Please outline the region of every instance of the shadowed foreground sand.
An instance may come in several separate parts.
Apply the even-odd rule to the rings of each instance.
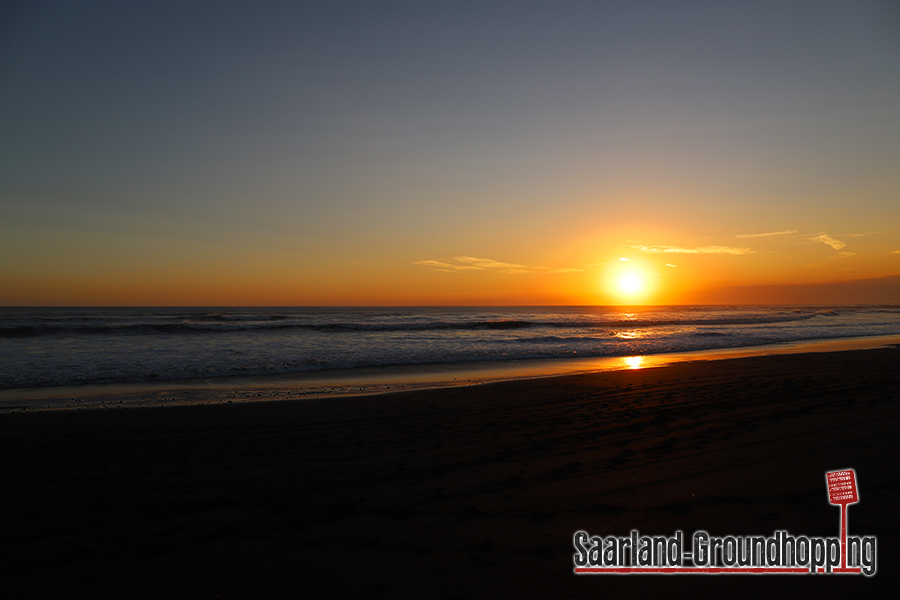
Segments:
[[[226,598],[497,596],[594,598],[602,596],[757,597],[760,593],[827,594],[828,598],[883,594],[895,586],[900,498],[896,445],[900,422],[900,350],[878,350],[762,357],[679,364],[664,368],[579,375],[373,397],[229,405],[0,415],[0,474],[2,478],[2,586],[5,597],[68,596]],[[856,468],[861,502],[849,508],[850,535],[878,535],[877,576],[574,576],[572,535],[579,528],[598,535],[666,535],[703,529],[713,534],[770,535],[778,528],[795,534],[838,536],[839,509],[826,503],[825,471]]]

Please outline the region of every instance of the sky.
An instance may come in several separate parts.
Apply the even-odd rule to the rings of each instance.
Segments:
[[[791,303],[900,303],[900,6],[895,2],[339,2],[115,2],[11,2],[0,13],[0,305],[458,305]]]

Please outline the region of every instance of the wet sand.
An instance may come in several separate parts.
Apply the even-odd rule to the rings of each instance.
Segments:
[[[4,597],[64,596],[213,598],[382,597],[498,597],[698,596],[757,597],[761,594],[826,594],[831,598],[885,594],[895,586],[900,494],[895,447],[900,427],[900,352],[896,348],[682,363],[665,367],[553,377],[356,398],[0,415],[3,538],[2,575]],[[673,535],[674,531],[769,536],[784,528],[794,535],[837,536],[840,509],[827,503],[825,471],[855,468],[861,502],[848,508],[850,535],[878,535],[878,574],[871,578],[844,575],[718,576],[574,576],[572,534],[580,528],[596,535]]]

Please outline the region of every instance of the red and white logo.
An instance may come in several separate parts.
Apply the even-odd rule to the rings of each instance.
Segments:
[[[643,536],[633,529],[628,536],[590,536],[586,531],[578,531],[573,535],[575,574],[786,574],[831,573],[875,575],[877,540],[875,536],[847,536],[847,505],[859,502],[855,471],[851,469],[826,472],[829,503],[841,506],[840,538],[791,535],[786,531],[777,529],[771,537],[729,535],[718,537],[701,530],[693,532],[691,552],[684,552],[682,531],[676,531],[674,536]]]

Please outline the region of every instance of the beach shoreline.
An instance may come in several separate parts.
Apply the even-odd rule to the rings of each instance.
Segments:
[[[468,363],[411,365],[314,371],[237,377],[233,376],[151,382],[113,383],[16,389],[0,389],[0,412],[60,410],[111,409],[246,402],[286,401],[378,395],[414,390],[423,390],[598,372],[660,367],[691,361],[713,361],[744,357],[795,354],[811,352],[835,352],[882,348],[900,344],[900,335],[887,335],[805,340],[764,345],[689,351],[685,352],[583,358],[494,361],[475,361]]]
[[[516,594],[528,597],[592,597],[602,593],[691,597],[701,592],[740,598],[776,593],[824,593],[836,598],[885,593],[897,583],[892,567],[898,536],[895,440],[900,430],[900,349],[883,348],[686,362],[662,368],[610,371],[340,399],[161,407],[155,410],[50,411],[0,414],[0,454],[5,484],[6,586],[13,597],[68,593],[77,588],[97,597],[263,597],[432,596],[454,598]],[[598,535],[673,535],[675,531],[770,536],[778,529],[806,535],[838,535],[838,510],[827,502],[825,471],[855,468],[861,501],[850,508],[850,533],[878,536],[878,571],[874,577],[850,576],[574,576],[572,536],[579,529]]]

